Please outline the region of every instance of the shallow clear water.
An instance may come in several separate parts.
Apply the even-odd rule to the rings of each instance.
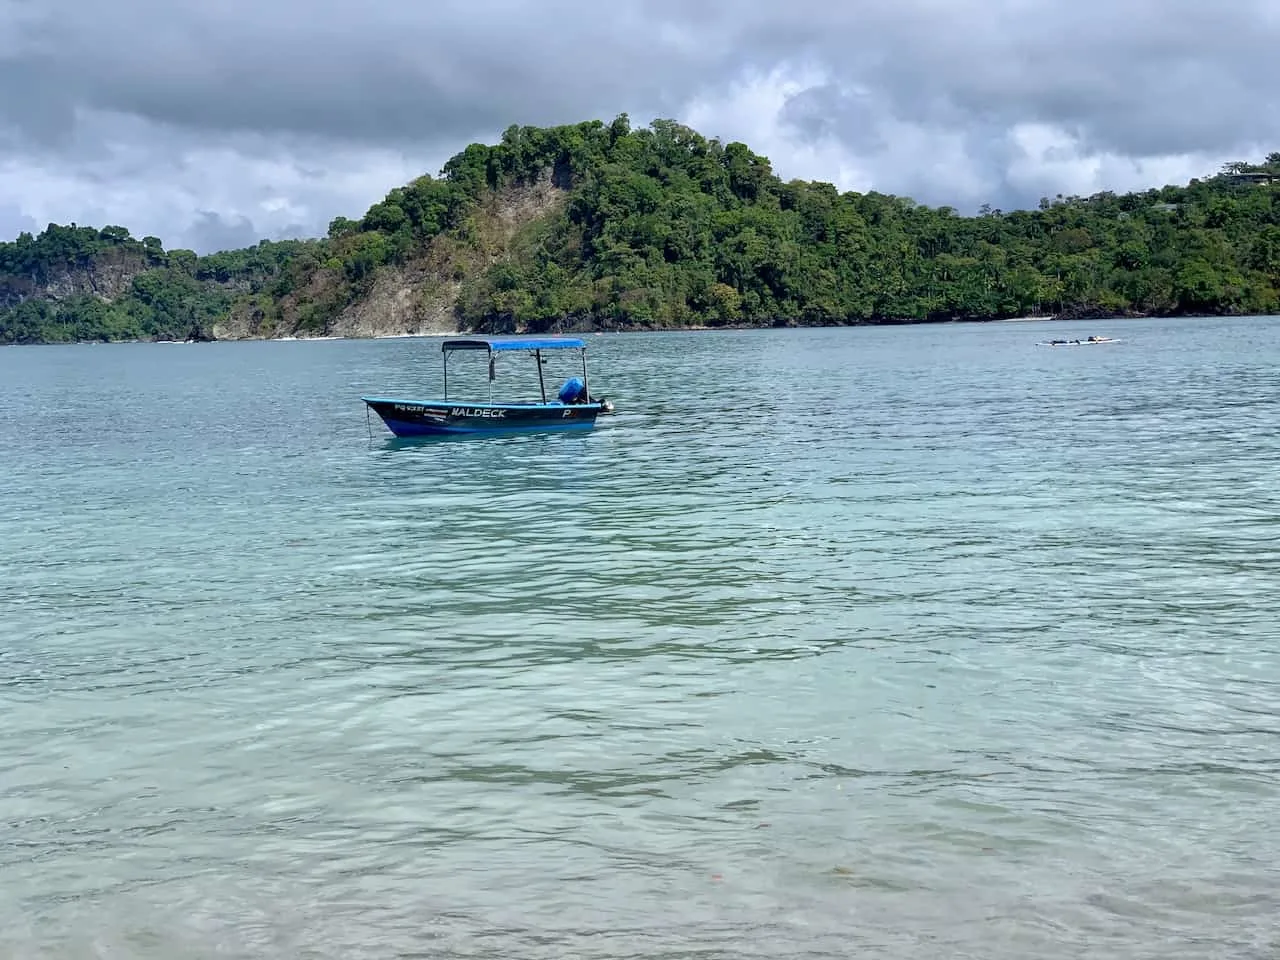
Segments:
[[[10,348],[0,356],[0,956],[29,957],[983,957],[1274,957],[1280,948],[1280,334],[1275,320],[1246,319],[592,336],[592,384],[618,405],[591,435],[398,444],[364,414],[360,394],[435,393],[441,357],[433,340]],[[1117,345],[1048,349],[1035,341],[1097,332],[1123,337]]]

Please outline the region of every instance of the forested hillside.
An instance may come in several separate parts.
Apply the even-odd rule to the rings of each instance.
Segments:
[[[779,180],[767,160],[740,143],[722,144],[668,120],[635,130],[624,115],[608,124],[597,121],[555,128],[511,127],[497,145],[472,144],[439,172],[393,190],[357,220],[338,217],[324,239],[272,243],[203,257],[184,250],[165,251],[158,238],[133,239],[124,228],[51,227],[0,245],[0,342],[399,333],[423,331],[870,323],[1045,315],[1274,313],[1280,305],[1280,153],[1257,165],[1235,164],[1203,180],[1130,194],[1045,198],[1036,211],[989,210],[972,217],[879,193],[840,192],[829,184]]]

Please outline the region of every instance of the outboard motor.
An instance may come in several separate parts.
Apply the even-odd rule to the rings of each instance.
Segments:
[[[572,377],[565,382],[560,389],[558,395],[560,401],[565,404],[573,404],[587,402],[586,387],[582,379],[578,377]]]

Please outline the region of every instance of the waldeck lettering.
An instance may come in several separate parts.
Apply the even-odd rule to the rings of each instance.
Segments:
[[[450,411],[451,415],[456,417],[477,418],[505,418],[507,411],[502,409],[479,408],[469,407],[453,407]]]
[[[506,419],[507,410],[502,409],[494,409],[478,407],[455,407],[449,408],[448,415],[456,417],[473,418],[491,418]],[[397,403],[393,406],[396,411],[438,418],[444,416],[444,412],[437,408],[433,408],[422,405]]]

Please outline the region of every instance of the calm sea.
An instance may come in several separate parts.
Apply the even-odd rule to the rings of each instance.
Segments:
[[[438,340],[41,347],[0,349],[0,956],[19,958],[929,958],[1268,958],[1280,951],[1280,324],[1251,318],[591,336],[591,384],[618,406],[591,435],[398,444],[364,412],[360,394],[435,395],[441,368]],[[1098,333],[1123,338],[1103,347],[1045,348],[1036,341]]]

